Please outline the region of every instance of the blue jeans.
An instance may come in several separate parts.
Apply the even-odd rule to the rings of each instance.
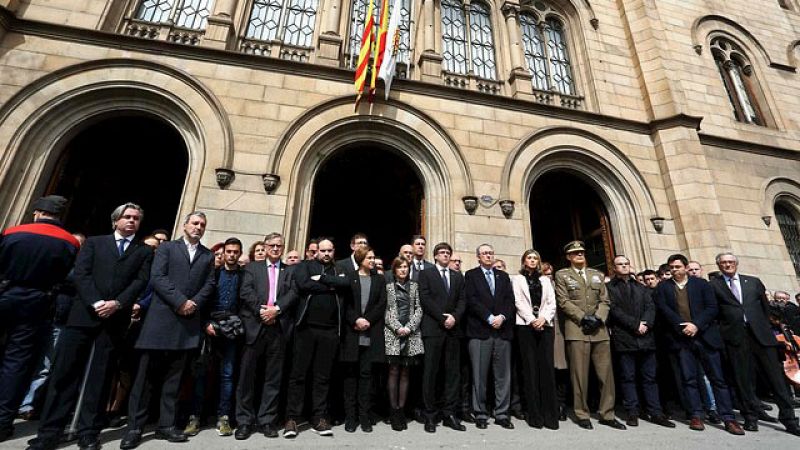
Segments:
[[[219,361],[219,400],[217,412],[217,416],[231,416],[233,413],[233,408],[232,401],[234,389],[234,373],[236,358],[237,343],[233,340],[222,338],[213,338],[213,344],[214,352]],[[194,392],[192,406],[193,415],[200,415],[202,411],[203,402],[205,395],[206,368],[202,368],[195,374],[194,385]]]
[[[711,385],[719,414],[724,420],[734,420],[735,418],[732,408],[732,402],[729,390],[723,376],[720,352],[696,340],[692,340],[678,351],[679,364],[685,390],[692,409],[692,416],[701,418],[704,416],[698,379],[698,372],[702,366]]]
[[[34,403],[40,395],[40,391],[50,375],[51,364],[60,333],[63,329],[63,325],[53,325],[49,333],[46,337],[47,341],[42,350],[42,354],[34,373],[34,378],[19,409],[20,414],[30,412],[34,410]]]
[[[655,351],[649,350],[642,351],[624,352],[619,353],[619,377],[624,407],[629,414],[638,415],[640,411],[640,407],[637,389],[637,374],[640,379],[646,412],[653,416],[663,415],[656,383],[656,358]]]

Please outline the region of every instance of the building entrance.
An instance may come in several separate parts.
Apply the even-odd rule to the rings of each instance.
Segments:
[[[341,259],[350,254],[349,243],[351,236],[357,232],[365,232],[377,256],[383,257],[387,271],[402,244],[410,243],[413,234],[424,234],[425,201],[423,184],[413,164],[403,155],[393,149],[378,145],[360,144],[345,147],[334,152],[328,160],[323,163],[314,180],[310,219],[309,236],[314,238],[322,236],[333,237],[336,247],[336,258]]]

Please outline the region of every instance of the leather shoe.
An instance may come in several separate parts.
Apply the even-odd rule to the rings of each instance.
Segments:
[[[637,415],[632,415],[627,416],[626,424],[627,426],[636,427],[639,425],[639,420]]]
[[[424,431],[430,433],[435,433],[436,431],[436,425],[434,421],[430,420],[426,420],[425,424],[424,425]]]
[[[463,422],[470,423],[474,423],[475,419],[471,412],[467,411],[466,411],[461,414],[461,419]]]
[[[188,436],[181,431],[172,426],[168,428],[160,428],[155,431],[155,439],[164,440],[175,443],[180,442],[184,442],[188,441]]]
[[[487,429],[488,425],[488,424],[487,420],[483,419],[476,419],[475,422],[476,427],[479,429]]]
[[[27,442],[29,446],[26,450],[56,450],[60,444],[58,436],[39,436]]]
[[[351,433],[352,433],[356,431],[358,427],[358,423],[356,419],[354,418],[346,418],[345,421],[345,431]]]
[[[615,419],[610,419],[608,420],[602,419],[598,421],[602,425],[610,427],[615,429],[622,430],[626,430],[626,426],[620,422]],[[638,420],[637,423],[638,425]]]
[[[270,438],[275,438],[279,437],[278,429],[275,426],[271,425],[266,425],[263,429],[263,433],[265,437]]]
[[[722,420],[717,412],[713,410],[712,410],[707,413],[706,419],[709,423],[717,425],[722,423]]]
[[[737,421],[733,420],[730,420],[725,422],[725,430],[729,433],[735,435],[744,435],[745,433]]]
[[[792,434],[796,436],[800,436],[800,424],[799,426],[797,422],[787,422],[785,423],[786,431],[787,433]]]
[[[758,416],[758,420],[770,423],[778,423],[778,419],[775,419],[777,418],[771,416],[764,411],[759,411]]]
[[[580,419],[577,421],[577,425],[582,428],[590,430],[593,429],[593,425],[589,419]]]
[[[655,424],[665,427],[670,428],[674,428],[676,427],[675,423],[671,422],[665,415],[658,415],[656,416],[652,416],[650,421]]]
[[[773,410],[773,406],[769,404],[764,402],[760,402],[760,408],[765,411],[771,411]]]
[[[696,431],[701,431],[705,430],[705,427],[703,421],[698,417],[692,417],[690,421],[689,429]]]
[[[513,424],[509,418],[505,418],[503,419],[499,419],[495,420],[495,424],[500,426],[504,428],[505,429],[514,429],[514,425]]]
[[[120,443],[120,449],[125,450],[129,450],[138,447],[141,442],[142,436],[141,430],[137,429],[131,429],[126,432],[123,438]]]
[[[752,432],[757,432],[758,430],[758,422],[755,420],[751,420],[745,419],[744,425],[742,427],[744,430]]]
[[[564,406],[562,406],[558,409],[560,409],[559,416],[559,421],[563,421],[562,422],[567,420],[567,408]]]
[[[78,446],[80,450],[98,450],[102,447],[97,436],[80,436],[78,440]]]
[[[516,418],[516,419],[524,421],[527,417],[527,415],[525,412],[518,410],[514,410],[510,411],[512,417]]]
[[[243,425],[238,426],[235,432],[234,436],[236,440],[245,440],[249,438],[253,433],[253,429],[252,425],[243,424]]]
[[[443,420],[443,425],[448,427],[456,431],[466,431],[466,426],[460,423],[457,417],[453,415],[449,415],[451,416],[446,416]]]

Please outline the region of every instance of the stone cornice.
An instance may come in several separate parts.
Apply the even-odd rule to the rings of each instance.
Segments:
[[[791,149],[754,142],[707,134],[699,132],[698,135],[701,144],[730,150],[752,153],[792,160],[800,160],[800,152]]]

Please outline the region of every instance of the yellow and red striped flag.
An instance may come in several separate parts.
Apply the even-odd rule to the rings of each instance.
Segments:
[[[371,77],[370,90],[370,102],[372,102],[375,93],[377,80],[383,59],[386,46],[387,36],[387,32],[389,24],[389,7],[388,0],[381,0],[380,20],[375,43],[375,53]]]
[[[369,3],[365,18],[365,23],[363,32],[360,51],[355,74],[355,88],[357,93],[356,108],[357,108],[364,90],[369,66],[369,61],[372,53],[374,18],[373,12],[374,8],[374,0],[369,0]]]

